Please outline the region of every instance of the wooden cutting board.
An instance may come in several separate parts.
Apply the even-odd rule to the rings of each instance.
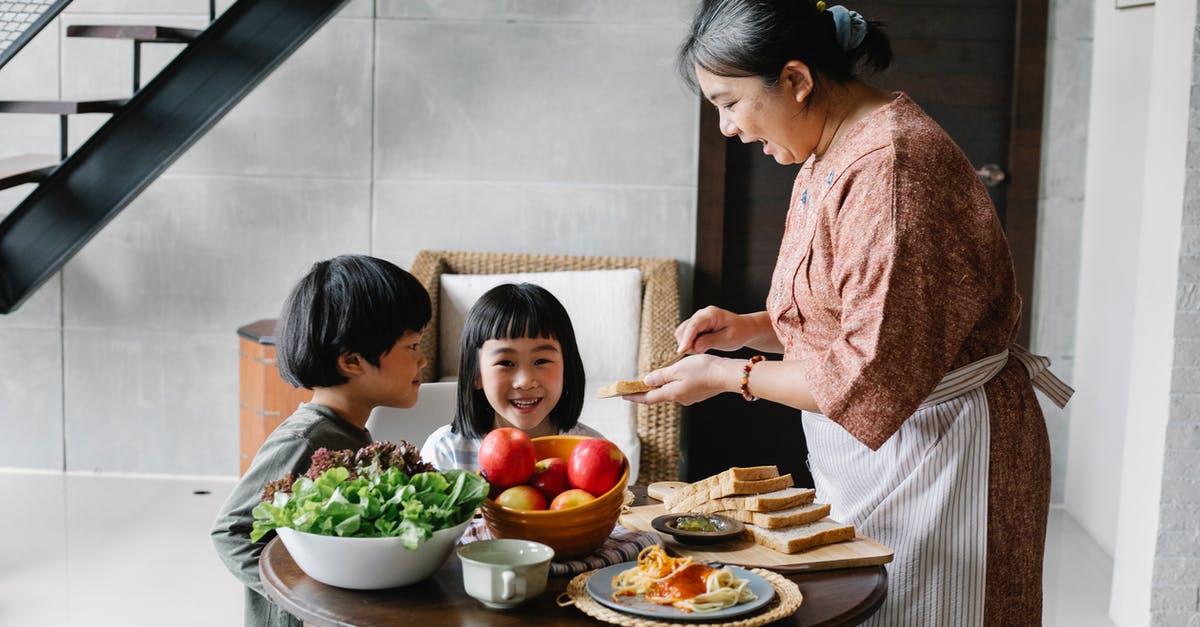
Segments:
[[[854,540],[827,545],[792,554],[778,552],[745,539],[710,545],[693,545],[676,542],[672,536],[661,534],[652,528],[651,520],[667,512],[661,504],[634,507],[620,516],[620,524],[627,528],[654,533],[660,537],[662,546],[674,554],[688,556],[704,562],[715,562],[746,567],[761,567],[780,572],[791,572],[832,569],[883,564],[892,561],[893,554],[891,549],[865,536],[858,535]]]

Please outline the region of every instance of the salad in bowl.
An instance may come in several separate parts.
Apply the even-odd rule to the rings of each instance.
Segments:
[[[255,520],[250,538],[256,541],[275,530],[299,567],[313,579],[330,585],[358,589],[378,589],[411,584],[431,576],[445,561],[489,491],[489,483],[477,474],[462,470],[438,471],[421,460],[412,444],[377,442],[356,451],[319,449],[312,457],[312,464],[306,475],[284,477],[268,485],[253,512]]]

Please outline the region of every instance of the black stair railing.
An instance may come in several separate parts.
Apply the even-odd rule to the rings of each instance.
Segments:
[[[0,223],[0,313],[10,314],[175,160],[342,7],[348,0],[237,0],[58,167]]]

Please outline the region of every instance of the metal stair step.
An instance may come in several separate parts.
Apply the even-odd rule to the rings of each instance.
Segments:
[[[39,182],[51,173],[60,163],[59,158],[53,155],[33,154],[23,154],[14,157],[0,158],[0,189],[5,189],[28,183]]]
[[[128,39],[146,42],[177,43],[187,43],[193,41],[203,31],[195,29],[159,26],[153,25],[69,25],[66,32],[67,37],[105,38],[114,39]]]
[[[0,101],[0,113],[39,113],[63,115],[90,113],[116,113],[129,99],[121,99],[80,101],[63,101],[41,100],[17,101]]]

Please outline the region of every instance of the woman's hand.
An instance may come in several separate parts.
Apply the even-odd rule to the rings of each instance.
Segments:
[[[656,388],[644,393],[625,395],[625,399],[636,402],[649,404],[670,401],[688,405],[704,400],[722,392],[736,391],[739,385],[740,365],[733,360],[709,355],[692,355],[671,366],[656,370],[646,375],[643,382]]]
[[[708,306],[698,311],[676,328],[675,337],[679,347],[688,349],[688,353],[699,354],[711,350],[731,351],[747,346],[771,352],[782,352],[782,347],[772,328],[766,312],[741,315],[713,306]]]

